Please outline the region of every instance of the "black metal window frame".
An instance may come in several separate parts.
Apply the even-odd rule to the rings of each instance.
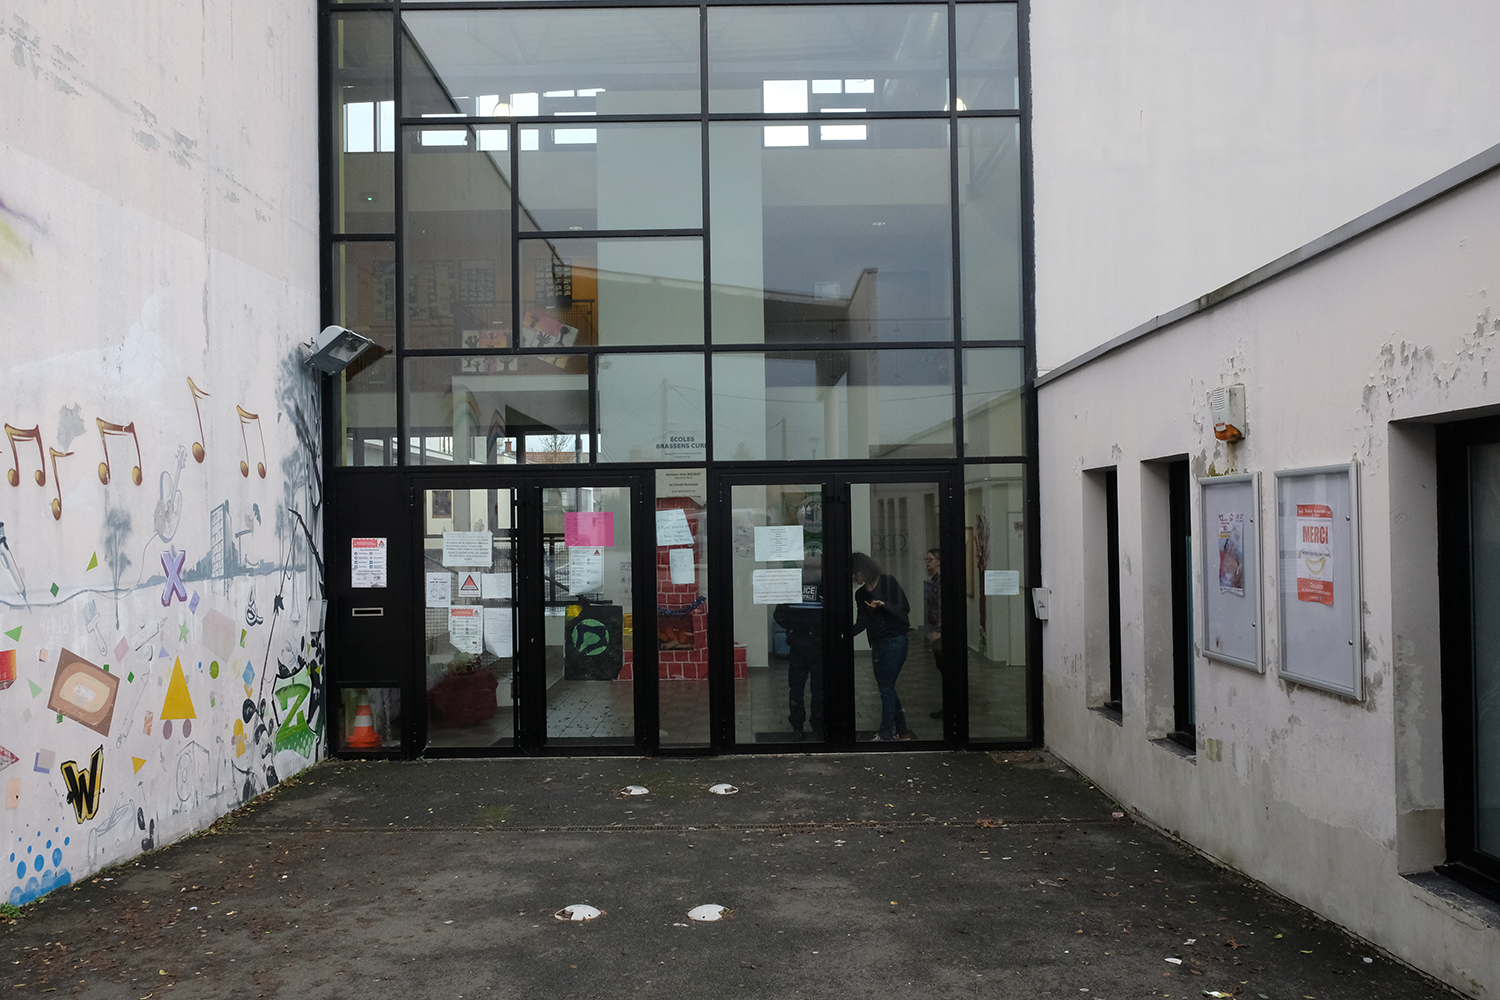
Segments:
[[[362,476],[431,476],[440,468],[409,461],[405,362],[408,358],[508,356],[579,356],[587,358],[590,441],[598,432],[598,356],[617,354],[694,354],[704,358],[705,462],[672,463],[669,467],[706,467],[709,473],[760,473],[786,469],[787,462],[715,460],[713,444],[713,358],[719,354],[907,350],[952,351],[954,452],[950,458],[913,460],[877,458],[808,462],[822,468],[869,472],[935,464],[951,470],[960,489],[972,467],[996,464],[1021,465],[1025,478],[1025,574],[1033,582],[1041,579],[1040,518],[1037,430],[1033,181],[1029,33],[1031,0],[945,0],[948,11],[948,93],[957,93],[957,8],[990,5],[1016,8],[1019,106],[1013,109],[861,113],[859,120],[932,120],[948,122],[952,302],[951,337],[933,341],[895,341],[856,345],[840,342],[715,343],[712,336],[709,123],[830,121],[828,114],[717,113],[708,111],[708,11],[717,7],[912,6],[912,0],[826,0],[822,3],[787,3],[783,0],[704,0],[698,3],[562,0],[411,2],[320,2],[319,64],[321,192],[321,281],[324,324],[334,322],[335,282],[334,253],[340,245],[368,242],[393,244],[396,316],[394,466],[339,466],[343,429],[334,418],[324,420],[324,464],[331,499],[345,489],[355,493]],[[511,177],[517,174],[520,128],[562,122],[555,116],[396,118],[393,231],[374,233],[335,233],[335,160],[330,43],[335,20],[353,13],[391,15],[393,101],[397,109],[403,108],[403,11],[505,11],[612,8],[699,9],[700,111],[696,114],[590,116],[590,123],[699,122],[701,137],[702,214],[700,228],[527,232],[511,227],[512,319],[520,308],[519,243],[529,239],[700,237],[704,244],[704,339],[702,344],[598,345],[544,348],[407,348],[406,341],[404,130],[408,128],[508,127]],[[1009,120],[1018,123],[1021,339],[964,338],[958,125],[973,120]],[[970,454],[964,444],[964,352],[996,348],[1021,349],[1022,452]],[[1028,686],[1028,746],[1042,744],[1041,630],[1028,606],[1026,653],[1033,680]],[[462,480],[527,474],[525,466],[479,465],[442,468],[442,474]],[[591,452],[588,468],[601,475],[647,472],[663,467],[661,463],[597,462]],[[324,414],[337,414],[334,380],[323,384]],[[979,741],[974,746],[1010,746],[1015,741]],[[512,219],[518,194],[512,184]]]

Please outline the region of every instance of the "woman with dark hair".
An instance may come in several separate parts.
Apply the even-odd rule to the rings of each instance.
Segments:
[[[867,554],[855,552],[851,556],[851,568],[854,581],[861,585],[855,595],[858,610],[853,634],[867,632],[872,654],[872,669],[882,701],[882,717],[876,739],[882,741],[906,741],[916,738],[908,728],[896,688],[896,681],[907,657],[910,605],[904,591],[894,579],[884,574],[878,564]]]

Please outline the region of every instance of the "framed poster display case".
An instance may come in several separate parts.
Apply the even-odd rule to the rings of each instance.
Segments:
[[[1257,672],[1265,672],[1260,629],[1261,614],[1258,474],[1249,473],[1200,479],[1200,516],[1199,531],[1202,572],[1202,652],[1206,658]]]

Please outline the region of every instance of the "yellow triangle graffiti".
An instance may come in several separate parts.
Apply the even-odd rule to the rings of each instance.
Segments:
[[[180,658],[175,661],[167,692],[160,715],[161,720],[193,719],[197,717],[188,689]]]
[[[132,756],[132,761],[135,773],[139,772],[146,762],[146,759]]]

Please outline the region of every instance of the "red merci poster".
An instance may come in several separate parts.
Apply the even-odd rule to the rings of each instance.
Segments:
[[[1297,597],[1299,601],[1318,603],[1331,606],[1334,599],[1334,570],[1331,555],[1331,536],[1333,521],[1331,508],[1321,504],[1298,504],[1296,512],[1297,544]]]

